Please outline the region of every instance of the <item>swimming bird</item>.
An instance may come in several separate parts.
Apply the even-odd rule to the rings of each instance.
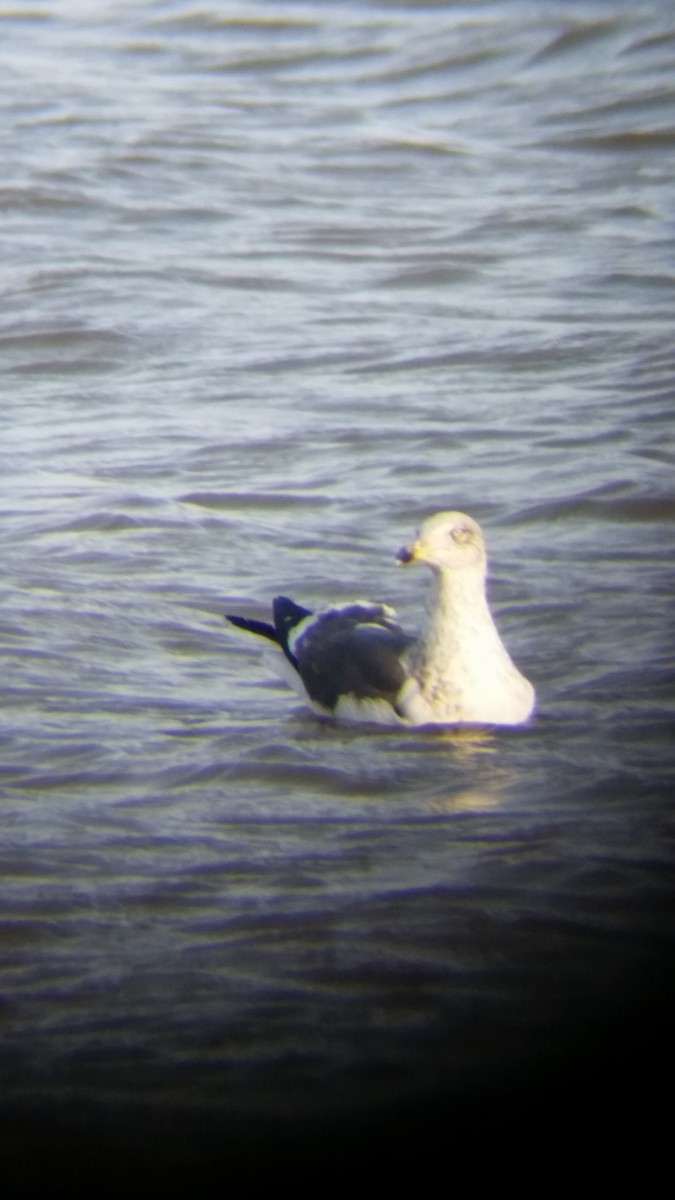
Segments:
[[[486,594],[487,557],[483,532],[476,521],[464,513],[449,510],[426,518],[414,540],[400,550],[396,558],[401,565],[424,563],[432,569],[432,583],[424,626],[418,638],[406,634],[399,624],[395,610],[386,605],[359,601],[314,612],[281,595],[273,601],[273,623],[226,614],[232,625],[265,638],[280,649],[285,678],[318,715],[350,720],[413,726],[436,724],[520,725],[534,712],[535,688],[515,667],[500,637],[490,611]]]

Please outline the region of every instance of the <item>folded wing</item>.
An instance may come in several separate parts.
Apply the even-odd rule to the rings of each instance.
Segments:
[[[407,678],[404,656],[414,639],[408,637],[398,625],[392,610],[384,606],[357,603],[341,608],[328,609],[303,622],[289,639],[289,647],[296,662],[296,668],[310,699],[326,711],[334,712],[341,699],[348,697],[356,702],[378,700],[386,702],[395,708],[398,695]]]

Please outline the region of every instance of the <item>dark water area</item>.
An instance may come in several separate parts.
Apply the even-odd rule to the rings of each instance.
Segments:
[[[70,1184],[108,1180],[193,1188],[201,1169],[231,1183],[352,1169],[358,1154],[423,1171],[448,1154],[509,1140],[602,1152],[601,1116],[626,1154],[642,1118],[658,1144],[657,1080],[670,1075],[673,941],[673,403],[675,399],[675,14],[667,3],[526,3],[58,3],[0,8],[0,102],[2,106],[0,357],[5,385],[0,424],[0,1152],[12,1196],[48,1169]],[[310,607],[364,597],[393,604],[412,631],[420,622],[427,578],[395,569],[394,555],[426,514],[449,507],[471,512],[487,532],[493,610],[515,660],[538,689],[536,719],[515,730],[394,730],[321,723],[303,709],[253,643],[223,622],[236,605],[262,616],[278,592]]]

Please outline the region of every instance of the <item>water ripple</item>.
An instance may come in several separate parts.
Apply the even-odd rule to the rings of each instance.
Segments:
[[[653,1013],[672,927],[672,547],[673,493],[672,210],[675,26],[663,4],[452,5],[145,2],[139,5],[21,7],[0,13],[4,240],[0,303],[0,357],[7,377],[1,426],[0,816],[3,1127],[15,1132],[16,1157],[65,1164],[137,1160],[154,1172],[293,1135],[304,1163],[314,1126],[381,1125],[397,1103],[456,1128],[470,1091],[472,1128],[484,1130],[482,1102],[532,1092],[538,1112],[568,1084],[577,1116],[586,1094],[606,1110],[629,1089],[610,1086],[639,1029],[654,1031],[644,1062],[662,1061],[664,1041]],[[395,604],[409,629],[422,621],[428,578],[396,569],[394,553],[432,509],[467,508],[486,527],[492,606],[516,659],[538,686],[539,713],[530,727],[502,732],[353,729],[314,721],[222,614],[236,603],[262,615],[280,591],[311,607],[363,595]]]

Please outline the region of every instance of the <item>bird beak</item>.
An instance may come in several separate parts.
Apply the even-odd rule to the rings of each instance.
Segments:
[[[396,555],[396,560],[399,565],[406,565],[412,563],[417,557],[417,543],[412,543],[411,545],[402,547]]]

